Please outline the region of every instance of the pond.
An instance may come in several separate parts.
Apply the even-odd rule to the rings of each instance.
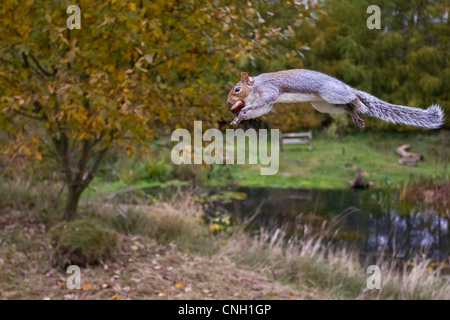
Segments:
[[[292,235],[319,232],[324,225],[331,226],[328,234],[335,243],[343,243],[349,247],[356,248],[363,255],[371,260],[377,259],[380,255],[406,260],[419,254],[435,261],[447,261],[450,251],[449,217],[444,208],[439,209],[421,202],[411,203],[400,201],[400,191],[395,189],[333,190],[240,187],[232,188],[209,187],[200,189],[204,195],[203,199],[209,203],[207,211],[209,215],[229,213],[232,220],[244,220],[258,212],[249,227],[249,232],[257,230],[262,226],[268,228],[284,227]],[[173,194],[174,190],[170,188],[160,189],[152,188],[147,191],[153,194]]]

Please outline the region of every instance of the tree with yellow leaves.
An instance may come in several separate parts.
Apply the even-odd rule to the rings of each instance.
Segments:
[[[121,142],[130,153],[141,142],[147,143],[157,134],[171,130],[195,119],[215,121],[228,110],[224,102],[229,86],[236,78],[240,60],[269,57],[273,52],[270,39],[283,34],[285,28],[275,28],[270,21],[270,8],[278,5],[276,1],[261,1],[245,4],[239,1],[116,0],[111,1],[81,0],[76,3],[80,9],[80,29],[69,29],[67,25],[69,1],[51,0],[33,0],[29,1],[3,0],[0,11],[0,126],[13,137],[3,149],[3,153],[10,154],[20,150],[38,159],[44,156],[54,160],[68,190],[64,216],[66,220],[74,219],[81,194],[93,179],[107,152],[114,142]],[[300,2],[289,3],[293,16],[306,9]]]

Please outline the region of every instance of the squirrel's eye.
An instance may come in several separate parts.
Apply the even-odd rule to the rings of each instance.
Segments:
[[[240,87],[236,87],[234,91],[237,92],[239,92],[241,88]]]

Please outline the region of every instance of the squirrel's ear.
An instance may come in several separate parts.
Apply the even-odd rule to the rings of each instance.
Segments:
[[[252,77],[250,77],[247,73],[243,72],[242,75],[241,81],[245,84],[249,86],[253,85],[254,81]]]

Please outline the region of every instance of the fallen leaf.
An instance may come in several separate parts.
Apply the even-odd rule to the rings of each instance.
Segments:
[[[92,289],[92,284],[86,283],[85,283],[81,285],[81,289],[84,291],[88,291]]]
[[[177,288],[182,288],[186,286],[186,283],[184,281],[180,281],[176,283],[175,286]]]
[[[118,294],[116,294],[110,298],[112,299],[110,300],[120,300],[121,297],[120,294],[116,293]]]

